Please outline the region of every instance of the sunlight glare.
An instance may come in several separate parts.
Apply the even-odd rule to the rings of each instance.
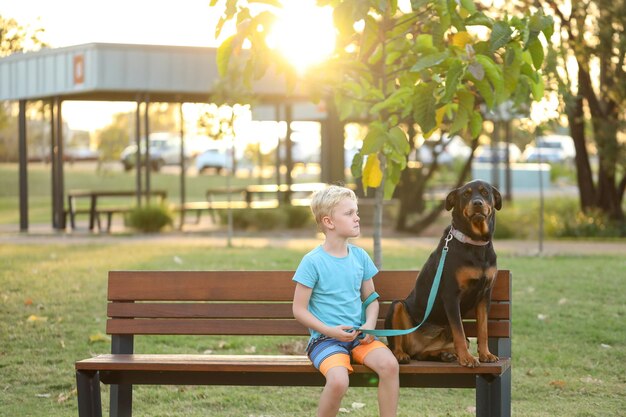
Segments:
[[[267,42],[270,47],[277,50],[295,67],[298,72],[303,73],[310,66],[322,62],[333,52],[335,45],[335,34],[332,17],[332,9],[328,7],[321,8],[316,6],[314,0],[287,1],[274,27],[269,32]]]

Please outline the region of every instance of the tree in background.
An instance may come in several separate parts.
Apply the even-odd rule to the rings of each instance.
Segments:
[[[45,29],[20,25],[15,19],[10,18],[6,18],[0,15],[0,57],[5,57],[14,53],[38,50],[48,45],[40,39]],[[9,161],[17,161],[17,123],[16,118],[8,116],[18,113],[13,102],[2,102],[0,105],[0,160]],[[30,110],[42,115],[44,111],[44,103],[38,102],[29,105]]]
[[[594,209],[598,209],[612,219],[624,223],[624,213],[622,207],[626,185],[626,34],[624,26],[626,22],[626,3],[622,0],[566,1],[540,0],[547,13],[553,13],[556,19],[557,30],[554,36],[548,62],[549,74],[555,88],[559,93],[576,149],[576,165],[581,207],[587,213]],[[598,162],[597,181],[593,177],[587,146],[593,142],[597,150]]]
[[[331,98],[342,120],[365,120],[368,124],[368,131],[360,151],[354,157],[352,171],[355,178],[362,178],[364,189],[374,191],[375,204],[374,225],[374,261],[378,267],[382,266],[381,236],[383,200],[391,198],[405,168],[410,147],[407,131],[415,125],[426,138],[436,132],[459,133],[467,139],[476,138],[482,130],[481,104],[493,108],[507,101],[517,105],[526,104],[530,96],[539,101],[543,95],[543,82],[540,71],[544,55],[539,36],[552,34],[552,19],[538,12],[524,16],[506,16],[497,20],[490,17],[471,0],[413,0],[400,8],[395,0],[317,0],[318,6],[331,6],[338,39],[333,55],[319,67],[313,68],[299,81],[320,99]],[[226,0],[223,15],[215,29],[218,36],[225,22],[236,21],[237,33],[225,40],[218,50],[218,68],[223,78],[235,72],[230,68],[240,68],[245,86],[263,76],[270,67],[285,75],[289,85],[295,85],[298,75],[293,67],[267,45],[266,36],[282,5],[279,1],[262,0],[248,1]],[[241,53],[245,41],[251,44],[250,53]],[[211,5],[215,6],[219,1],[212,0]]]

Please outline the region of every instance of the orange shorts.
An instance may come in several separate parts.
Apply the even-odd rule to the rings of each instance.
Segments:
[[[312,343],[308,350],[309,357],[315,366],[324,376],[330,368],[338,366],[345,367],[350,373],[354,371],[351,365],[351,360],[356,363],[363,364],[366,356],[372,351],[379,348],[388,348],[385,344],[377,340],[367,344],[362,344],[358,339],[352,342],[341,342],[335,339],[327,338],[323,338]]]

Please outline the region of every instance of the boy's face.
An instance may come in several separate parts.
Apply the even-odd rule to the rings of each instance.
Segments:
[[[358,237],[360,233],[360,228],[357,202],[349,198],[345,198],[338,203],[332,211],[329,217],[330,221],[330,225],[329,230],[332,230],[336,235],[347,238]]]

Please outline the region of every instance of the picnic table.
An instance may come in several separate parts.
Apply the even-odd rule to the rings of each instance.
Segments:
[[[70,190],[67,194],[68,208],[64,213],[69,217],[72,230],[76,229],[76,223],[75,219],[77,214],[88,214],[89,218],[89,230],[93,231],[97,222],[98,230],[102,230],[100,216],[103,214],[107,216],[107,221],[106,232],[110,231],[112,216],[115,213],[125,213],[131,211],[135,206],[129,202],[129,198],[136,197],[138,193],[134,190]],[[138,194],[142,197],[157,197],[161,203],[167,198],[167,192],[163,190],[152,190],[149,192],[143,191]],[[125,204],[120,206],[99,206],[99,200],[112,198],[126,198]],[[88,207],[79,207],[78,199],[89,199]]]

